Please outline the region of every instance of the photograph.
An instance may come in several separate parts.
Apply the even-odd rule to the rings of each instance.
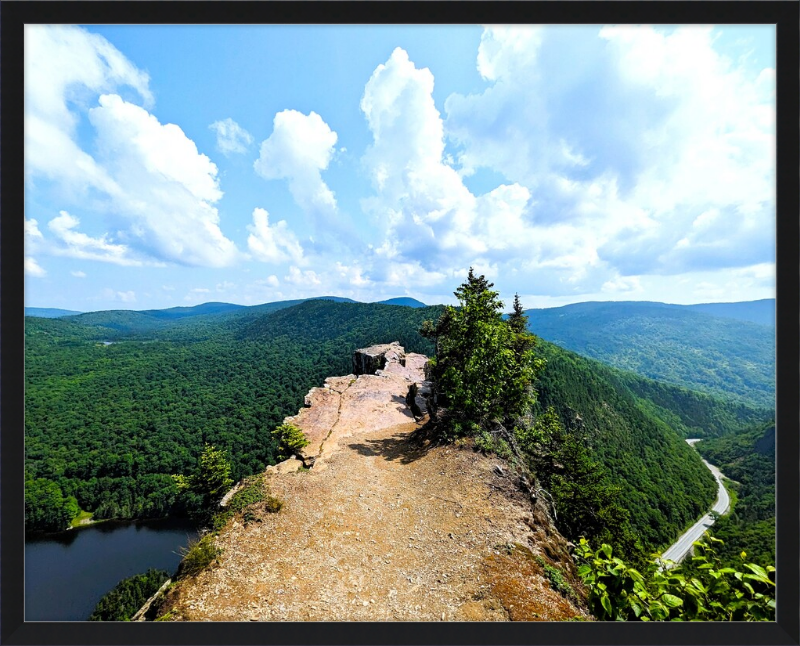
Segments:
[[[599,626],[611,622],[776,622],[777,549],[776,528],[778,261],[778,27],[774,24],[625,23],[299,24],[147,24],[80,21],[24,24],[23,88],[24,312],[24,383],[20,385],[24,438],[24,622],[135,623],[292,623],[296,632],[314,623],[415,624],[462,624],[460,635],[507,623]]]

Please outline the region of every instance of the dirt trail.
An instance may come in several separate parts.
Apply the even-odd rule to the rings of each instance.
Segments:
[[[336,432],[327,434],[322,444],[324,469],[318,461],[311,470],[286,473],[271,469],[267,481],[272,494],[285,501],[279,514],[261,514],[262,522],[243,525],[236,520],[220,533],[216,543],[223,551],[219,564],[182,583],[172,593],[162,610],[172,609],[173,620],[248,621],[414,620],[419,621],[561,620],[584,614],[577,605],[552,589],[535,554],[547,561],[564,541],[533,518],[529,502],[510,479],[506,463],[464,447],[429,445],[418,437],[420,425],[401,402],[409,381],[387,374],[362,376],[339,389],[340,398],[322,397],[337,408]],[[375,429],[370,420],[385,419],[388,412],[406,421]],[[405,389],[399,392],[372,388],[379,378]]]

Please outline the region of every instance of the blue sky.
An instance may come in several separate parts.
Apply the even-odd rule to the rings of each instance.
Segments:
[[[494,281],[508,305],[517,291],[526,307],[546,307],[589,300],[652,300],[679,303],[751,300],[775,295],[775,32],[773,27],[455,26],[27,26],[25,30],[25,305],[81,310],[166,308],[218,301],[248,304],[334,294],[368,302],[407,295],[429,303],[451,302],[470,265]]]

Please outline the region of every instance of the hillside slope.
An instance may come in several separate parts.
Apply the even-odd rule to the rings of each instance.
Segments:
[[[744,302],[720,303],[709,303],[680,306],[692,310],[706,313],[715,316],[735,319],[775,327],[775,298]]]
[[[650,378],[756,406],[774,407],[775,383],[775,348],[774,329],[754,323],[715,316],[661,303],[635,302],[592,302],[547,309],[527,310],[530,331],[545,340],[621,369],[632,371]]]
[[[684,442],[678,432],[645,408],[629,390],[614,382],[613,374],[606,366],[544,342],[541,346],[541,354],[547,361],[547,366],[537,385],[539,411],[552,406],[566,426],[580,425],[584,429],[593,454],[608,470],[613,481],[622,491],[625,506],[630,512],[632,525],[647,549],[663,547],[675,540],[685,526],[701,515],[712,503],[716,494],[716,482],[693,449]]]

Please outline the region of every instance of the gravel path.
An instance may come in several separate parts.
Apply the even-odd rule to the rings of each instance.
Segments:
[[[552,589],[542,566],[545,562],[562,570],[575,588],[580,590],[564,541],[518,489],[504,461],[476,452],[468,446],[430,446],[404,401],[410,381],[421,380],[423,360],[411,359],[403,366],[389,366],[378,374],[329,378],[325,387],[311,390],[306,408],[293,418],[312,441],[313,468],[299,471],[296,459],[267,470],[267,486],[285,504],[279,514],[258,513],[262,522],[232,522],[217,536],[217,544],[223,551],[218,564],[181,583],[170,592],[159,613],[171,610],[170,619],[197,621],[389,621],[393,620],[448,621],[562,620],[586,615],[577,603]]]

